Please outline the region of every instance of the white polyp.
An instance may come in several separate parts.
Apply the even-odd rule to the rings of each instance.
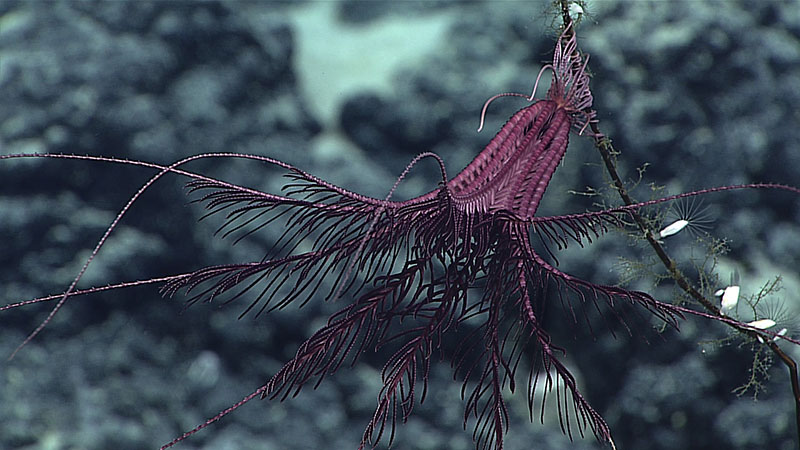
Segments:
[[[748,326],[759,329],[767,329],[776,325],[775,321],[771,319],[761,319],[756,321],[748,322],[747,324]]]
[[[723,314],[724,314],[730,311],[737,305],[740,292],[740,287],[736,285],[732,285],[725,288],[722,294],[721,307]]]
[[[577,2],[572,2],[569,7],[569,12],[570,16],[576,18],[576,19],[580,19],[580,18],[584,12],[584,11],[581,5]]]
[[[693,233],[705,232],[713,221],[708,211],[708,207],[702,205],[701,201],[696,198],[688,200],[679,201],[671,205],[667,217],[671,217],[675,222],[670,226],[663,230],[666,236],[679,232],[684,228]],[[670,233],[674,227],[674,233]]]
[[[673,235],[679,232],[689,224],[688,220],[683,219],[679,219],[666,227],[659,232],[660,237],[662,238]]]
[[[714,296],[719,297],[723,295],[725,291],[725,289],[720,289],[716,291],[715,290]]]
[[[786,328],[782,328],[773,339],[773,341],[777,341],[780,337],[786,335],[786,334],[788,331],[788,329]]]

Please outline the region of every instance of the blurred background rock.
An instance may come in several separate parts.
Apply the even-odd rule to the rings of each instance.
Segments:
[[[519,98],[493,102],[484,132],[475,133],[483,101],[497,92],[528,92],[542,63],[551,58],[557,23],[546,2],[500,1],[237,1],[194,2],[144,1],[0,1],[0,151],[93,154],[166,163],[202,152],[245,152],[278,158],[356,192],[383,198],[411,157],[425,150],[441,154],[452,177],[476,155],[511,114],[526,104]],[[580,47],[591,55],[592,84],[601,128],[622,152],[621,169],[631,178],[647,162],[646,181],[667,186],[670,193],[718,185],[765,181],[797,184],[800,167],[800,6],[796,1],[659,2],[590,2],[579,30]],[[181,298],[162,299],[154,286],[71,299],[42,334],[11,361],[0,363],[0,447],[12,449],[154,449],[224,409],[264,383],[337,306],[318,302],[256,318],[237,319],[242,306],[197,305],[183,312]],[[727,335],[722,326],[690,318],[679,333],[649,333],[644,340],[621,333],[613,340],[598,318],[594,338],[582,324],[574,328],[553,307],[546,324],[568,353],[567,359],[591,404],[607,418],[619,449],[793,449],[797,446],[788,376],[782,366],[774,367],[758,402],[730,393],[748,380],[753,355],[747,347],[697,345]],[[153,171],[122,165],[42,159],[0,163],[0,282],[3,304],[64,291],[118,210]],[[208,265],[259,259],[282,230],[269,228],[236,246],[212,236],[220,221],[197,222],[203,208],[189,203],[179,178],[161,180],[132,208],[82,280],[81,287],[180,273]],[[366,355],[355,368],[345,367],[318,387],[283,403],[256,400],[179,445],[186,449],[274,449],[355,448],[371,415],[380,386],[381,355]],[[787,288],[780,293],[790,314],[798,309],[799,200],[770,192],[735,192],[706,198],[716,219],[712,234],[729,239],[731,250],[720,276],[739,270],[745,295],[780,273]],[[462,431],[463,402],[446,361],[434,368],[429,398],[397,432],[395,449],[470,449],[472,424]],[[555,176],[539,214],[563,214],[593,208],[593,199],[567,193],[605,183],[589,139],[574,136],[566,160]],[[618,282],[618,257],[647,257],[647,250],[630,244],[621,234],[613,233],[592,245],[558,254],[563,271],[598,282]],[[592,437],[570,443],[551,414],[542,425],[528,423],[523,391],[508,399],[513,416],[506,449],[600,449]],[[254,162],[209,159],[188,168],[273,193],[281,188],[281,173]],[[43,305],[0,313],[0,353],[8,355],[47,314]],[[396,198],[407,198],[434,188],[438,169],[425,162],[401,186]],[[689,238],[679,236],[667,244],[680,254],[691,255]],[[653,291],[662,298],[675,295],[667,286]],[[644,184],[638,193],[643,200],[651,195]],[[633,286],[652,290],[647,279]]]

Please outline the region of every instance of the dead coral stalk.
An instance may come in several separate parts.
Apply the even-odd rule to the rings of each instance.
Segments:
[[[652,231],[648,228],[644,219],[636,210],[631,210],[631,215],[648,242],[666,268],[670,276],[684,292],[699,303],[710,313],[720,317],[724,317],[715,303],[708,299],[696,289],[677,267],[677,265],[656,238]],[[631,205],[636,203],[629,195],[616,169],[615,161],[612,155],[618,154],[609,139],[604,137],[599,128],[597,122],[593,121],[589,124],[595,139],[595,146],[600,153],[608,173],[612,180],[617,191],[625,205]],[[800,441],[800,380],[798,376],[798,367],[794,359],[781,349],[774,340],[766,343],[769,348],[788,369],[795,403],[796,419],[796,427],[798,434],[798,441]],[[559,0],[564,28],[570,33],[574,33],[574,25],[570,15],[570,0]],[[757,333],[751,330],[743,328],[729,322],[725,322],[739,332],[752,338],[757,337]]]

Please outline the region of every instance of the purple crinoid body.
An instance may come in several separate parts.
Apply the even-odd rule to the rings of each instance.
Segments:
[[[258,156],[224,153],[195,155],[168,166],[104,157],[49,154],[3,155],[0,160],[27,157],[64,158],[135,165],[157,170],[157,174],[144,184],[112,222],[66,293],[4,306],[0,311],[46,300],[59,300],[48,317],[22,344],[29,342],[48,322],[69,297],[164,281],[165,295],[188,294],[190,303],[218,300],[248,302],[243,314],[257,314],[291,305],[301,305],[320,294],[345,305],[301,345],[293,356],[261,387],[241,401],[164,446],[169,448],[258,396],[283,399],[321,381],[347,363],[355,363],[365,351],[386,356],[376,410],[363,435],[361,447],[375,445],[389,426],[393,437],[395,420],[406,421],[416,401],[425,398],[431,364],[446,335],[458,334],[460,346],[447,356],[461,381],[466,405],[463,423],[474,422],[474,438],[479,448],[501,449],[509,418],[502,391],[509,386],[513,392],[518,368],[529,372],[524,389],[532,414],[540,392],[555,392],[563,431],[571,435],[574,425],[582,435],[587,426],[602,441],[612,441],[608,426],[579,393],[574,378],[559,359],[564,352],[553,343],[541,320],[544,287],[553,286],[561,304],[577,320],[575,310],[594,308],[601,302],[623,323],[627,305],[638,305],[671,325],[685,309],[658,302],[647,294],[577,279],[550,265],[530,244],[535,236],[562,248],[572,241],[590,240],[642,204],[595,212],[552,217],[536,217],[537,207],[566,150],[571,129],[583,133],[595,118],[585,61],[577,51],[576,37],[567,30],[557,43],[551,69],[555,76],[546,97],[518,111],[466,168],[448,182],[444,173],[438,189],[406,201],[370,198],[343,189],[278,160]],[[283,234],[262,260],[212,266],[182,274],[80,290],[75,287],[86,269],[129,208],[154,182],[168,173],[192,178],[189,186],[212,215],[225,215],[220,233],[241,239],[265,226],[283,226]],[[213,158],[247,158],[285,169],[292,180],[280,195],[261,192],[188,171],[182,166],[192,161]],[[776,184],[739,186],[781,188]]]
[[[382,437],[388,421],[393,437],[395,421],[408,419],[420,391],[424,400],[432,356],[447,332],[468,331],[451,361],[457,376],[463,377],[466,406],[464,423],[475,420],[474,440],[479,448],[501,448],[509,417],[502,393],[507,382],[513,391],[516,371],[523,354],[532,359],[526,392],[533,412],[535,387],[541,374],[546,392],[555,389],[564,432],[571,434],[569,415],[574,415],[580,434],[588,426],[600,440],[612,440],[606,423],[581,396],[571,374],[556,357],[558,352],[537,317],[541,293],[548,283],[556,283],[561,301],[569,311],[603,299],[613,309],[617,298],[639,304],[667,322],[675,324],[679,311],[642,293],[583,281],[561,272],[536,253],[529,241],[534,232],[562,246],[569,240],[589,239],[619,221],[615,211],[546,218],[534,217],[538,204],[567,148],[570,129],[584,130],[593,118],[588,79],[574,36],[560,38],[552,66],[554,80],[546,98],[516,112],[487,146],[461,173],[427,194],[405,201],[379,200],[352,193],[278,161],[253,157],[288,169],[293,180],[284,196],[260,193],[198,177],[190,185],[193,191],[201,192],[210,214],[227,212],[227,221],[220,231],[235,234],[243,223],[267,224],[278,219],[286,220],[286,231],[268,259],[250,263],[215,266],[171,278],[163,290],[168,296],[183,290],[192,295],[189,302],[208,301],[225,294],[230,301],[255,293],[244,313],[277,309],[294,302],[304,303],[321,290],[328,298],[349,297],[353,300],[329,319],[265,385],[236,405],[172,442],[167,447],[213,422],[256,396],[282,399],[338,370],[345,361],[355,362],[364,351],[391,352],[382,371],[383,384],[376,411],[363,436],[361,448],[373,445]],[[311,251],[295,252],[300,241],[313,242]]]
[[[556,167],[563,157],[567,146],[571,120],[566,110],[551,100],[543,100],[518,111],[507,123],[484,150],[461,172],[449,182],[447,186],[456,208],[469,214],[507,211],[525,220],[532,218]]]
[[[589,86],[589,77],[585,70],[586,63],[578,52],[575,35],[568,29],[558,40],[555,48],[553,63],[544,67],[541,72],[548,68],[554,72],[554,78],[545,100],[538,101],[514,114],[481,153],[460,173],[447,184],[457,208],[470,214],[503,211],[510,212],[525,221],[532,218],[555,170],[565,153],[570,129],[575,125],[582,133],[595,116],[591,108],[593,99]]]

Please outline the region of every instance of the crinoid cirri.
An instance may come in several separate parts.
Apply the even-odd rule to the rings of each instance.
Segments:
[[[63,334],[59,321],[86,328],[84,346],[96,357],[118,362],[101,378],[135,381],[142,373],[131,356],[150,346],[164,347],[162,364],[167,367],[187,343],[152,337],[172,327],[198,327],[198,307],[187,308],[179,318],[163,312],[144,325],[139,343],[104,353],[105,341],[92,333],[92,326],[109,317],[121,324],[127,320],[95,299],[107,293],[137,292],[126,301],[149,305],[154,284],[166,298],[187,298],[186,306],[203,303],[237,306],[240,317],[259,319],[212,328],[204,338],[210,349],[187,366],[185,378],[176,382],[189,393],[204,400],[232,390],[215,385],[214,378],[230,370],[266,377],[265,383],[228,408],[218,400],[204,404],[211,410],[177,411],[170,428],[154,422],[146,429],[189,429],[161,448],[209,434],[200,432],[256,397],[283,400],[318,388],[324,393],[329,376],[348,379],[352,397],[331,399],[334,417],[370,397],[373,411],[359,440],[334,444],[363,448],[395,442],[398,422],[409,422],[433,390],[430,379],[441,366],[458,380],[463,402],[463,426],[471,428],[475,447],[499,450],[516,412],[508,398],[521,397],[532,418],[543,420],[548,413],[567,436],[590,434],[613,447],[612,430],[582,392],[565,359],[564,330],[654,335],[653,327],[675,328],[689,315],[726,322],[772,339],[778,334],[730,317],[719,317],[639,291],[567,274],[568,267],[556,267],[557,250],[591,242],[613,229],[629,227],[632,212],[722,191],[763,189],[799,193],[798,189],[778,184],[745,184],[706,189],[640,203],[590,212],[536,215],[541,201],[567,149],[570,134],[602,138],[591,126],[597,122],[585,59],[572,28],[567,28],[554,44],[553,59],[539,75],[552,78],[548,92],[518,110],[474,159],[451,179],[442,159],[431,151],[418,154],[383,195],[364,196],[272,157],[238,153],[206,153],[169,163],[67,154],[18,153],[0,156],[0,164],[22,168],[32,160],[37,176],[45,178],[57,163],[114,166],[106,172],[88,169],[74,182],[90,184],[103,211],[111,209],[101,183],[119,184],[129,171],[146,174],[115,214],[69,215],[72,221],[87,220],[99,236],[91,250],[77,254],[72,280],[60,294],[9,304],[0,310],[4,316],[28,313],[36,303],[51,302],[51,312],[8,350],[17,359],[39,357],[40,334]],[[174,99],[206,107],[186,112],[198,131],[224,111],[215,109],[219,83],[202,70],[185,73],[172,89]],[[161,198],[148,197],[169,177],[188,179],[186,187],[195,208],[203,211],[201,224],[174,225],[166,243],[147,234],[151,222],[169,217],[181,202],[173,193]],[[205,231],[210,222],[219,236],[237,244],[229,255],[235,262],[196,263],[195,254],[207,251],[186,245],[184,236]],[[229,182],[214,162],[231,160],[285,173],[287,182],[275,190],[273,181]],[[215,38],[244,51],[242,58],[262,56],[268,46],[246,39],[225,20]],[[436,168],[427,193],[398,201],[398,189],[428,162]],[[75,367],[41,384],[35,395],[45,395],[49,384],[95,385],[99,374]],[[92,236],[73,236],[69,224],[28,231],[51,245]],[[283,426],[316,427],[329,410],[287,412]],[[183,18],[155,8],[149,13],[159,21],[138,17],[170,37]],[[270,359],[242,355],[224,368],[217,354],[235,351],[240,343],[253,352],[270,347]],[[361,365],[380,366],[370,393],[354,374]],[[125,266],[133,281],[116,282],[98,268]],[[223,332],[236,335],[241,327],[256,327],[264,341],[251,343],[252,337],[218,338]],[[328,314],[325,320],[306,323],[301,313],[288,313],[295,306]],[[211,57],[189,39],[187,53],[219,59],[227,47],[211,48]],[[95,405],[104,399],[89,397],[78,403],[76,414],[91,417]],[[109,252],[117,241],[133,240],[139,255]],[[25,279],[47,279],[51,273],[27,271],[27,260],[14,260]],[[31,181],[20,179],[8,192],[46,191]],[[27,299],[25,283],[9,283],[8,293]],[[149,250],[166,244],[174,250],[166,262]],[[137,208],[151,200],[159,205],[159,212],[150,216]],[[279,44],[286,31],[279,26],[265,31]],[[133,113],[147,97],[127,101],[125,110]],[[64,194],[58,204],[68,211],[77,200]],[[11,256],[30,242],[8,242]],[[156,401],[144,384],[134,394]],[[192,11],[195,16],[218,14],[212,7]],[[122,432],[105,445],[129,442]],[[53,142],[67,129],[48,129]],[[203,423],[194,416],[222,411]],[[260,89],[255,75],[242,85]],[[28,213],[25,204],[13,204],[21,217]],[[57,216],[59,211],[38,211],[41,218]],[[268,118],[291,127],[280,114]],[[205,18],[190,22],[202,32]],[[783,340],[797,344],[794,336],[782,335]],[[11,382],[22,376],[8,371]],[[102,259],[108,252],[120,260]],[[55,342],[47,353],[59,353]],[[554,322],[552,309],[562,312]],[[272,443],[286,444],[276,435]],[[258,75],[258,64],[248,65]]]

